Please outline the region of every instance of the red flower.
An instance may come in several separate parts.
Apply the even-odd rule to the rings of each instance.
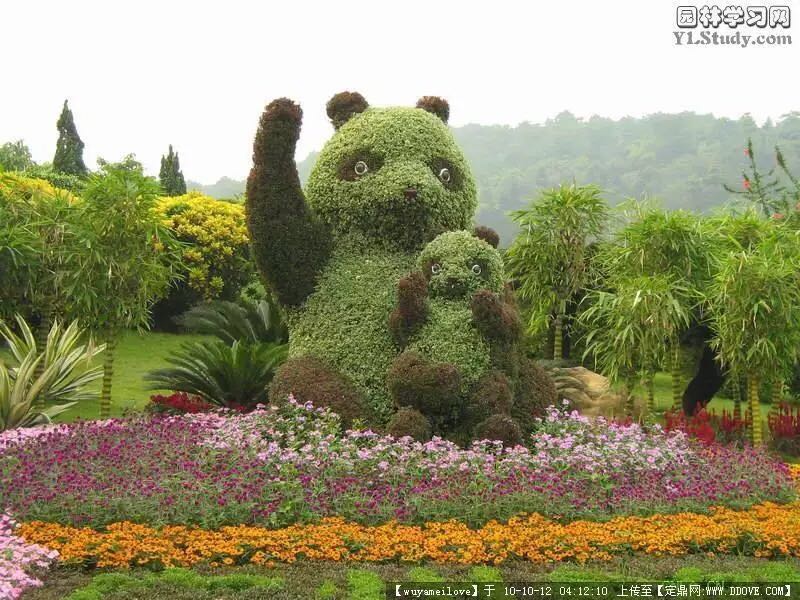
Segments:
[[[781,213],[777,213],[777,212],[773,214],[772,217],[775,220],[780,220],[784,218],[784,215]]]
[[[169,396],[157,395],[151,396],[151,404],[149,409],[155,412],[164,412],[191,413],[206,412],[214,409],[214,406],[206,402],[197,396],[191,395],[184,392],[175,392]]]
[[[748,148],[744,148],[744,154],[745,156],[749,156],[749,152]]]
[[[749,179],[745,178],[744,177],[743,184],[744,188],[747,190],[749,190],[751,186]]]

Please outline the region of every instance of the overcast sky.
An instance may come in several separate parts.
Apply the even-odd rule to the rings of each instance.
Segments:
[[[611,117],[689,110],[736,118],[749,111],[758,121],[800,109],[795,72],[800,52],[800,24],[782,33],[798,31],[792,47],[675,47],[675,8],[688,0],[486,1],[418,0],[329,2],[284,1],[275,3],[254,0],[97,2],[27,0],[3,3],[0,15],[0,49],[4,58],[0,102],[0,142],[24,138],[38,162],[52,160],[57,135],[55,124],[64,99],[68,98],[85,148],[86,163],[93,166],[98,156],[115,160],[132,151],[153,174],[170,142],[178,149],[185,177],[210,184],[223,175],[242,179],[249,170],[252,139],[260,112],[270,99],[285,95],[300,102],[306,115],[297,158],[319,148],[332,132],[323,108],[331,94],[347,89],[360,91],[372,105],[413,105],[420,95],[441,95],[451,102],[451,125],[471,123],[515,125],[523,121],[541,122],[566,109],[586,118],[594,114]],[[800,10],[795,0],[780,1]]]

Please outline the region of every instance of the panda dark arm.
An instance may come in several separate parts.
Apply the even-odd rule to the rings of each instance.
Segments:
[[[262,114],[254,143],[253,166],[247,181],[247,220],[256,263],[269,286],[283,306],[301,305],[315,287],[318,274],[329,258],[331,247],[331,233],[314,218],[305,201],[294,158],[296,144],[299,137],[302,115],[300,107],[289,99],[281,98],[271,102]]]
[[[427,281],[422,273],[415,271],[404,277],[398,282],[397,305],[389,317],[389,328],[398,344],[403,348],[406,344],[408,339],[427,318],[427,305],[426,301],[428,296]]]
[[[476,291],[471,300],[471,308],[473,316],[473,322],[485,338],[492,340],[511,342],[518,340],[522,332],[522,323],[517,307],[509,300],[506,294],[502,297],[485,289]]]

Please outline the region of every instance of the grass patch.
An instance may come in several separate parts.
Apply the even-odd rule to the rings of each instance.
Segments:
[[[666,372],[658,372],[654,378],[654,389],[655,411],[659,417],[663,416],[663,412],[673,408],[672,385],[671,375]],[[732,414],[734,407],[734,400],[718,393],[709,404],[707,408],[711,412],[718,414],[718,415],[725,411]],[[768,415],[772,408],[771,403],[766,403],[762,402],[760,406],[763,421],[766,421]],[[646,398],[646,389],[641,385],[634,386],[634,394],[638,397],[642,399]],[[689,381],[685,376],[682,380],[684,390]],[[746,405],[744,401],[742,404],[742,411],[746,410]]]
[[[148,332],[142,334],[129,330],[122,335],[117,346],[114,367],[114,376],[112,384],[112,403],[111,410],[112,416],[121,416],[125,411],[140,410],[149,402],[150,396],[156,392],[147,389],[143,377],[149,371],[166,366],[166,356],[185,343],[206,339],[206,336]],[[99,401],[79,403],[55,419],[62,422],[68,422],[80,419],[95,419],[99,417]],[[99,393],[101,381],[94,385]],[[95,360],[102,361],[102,354]]]
[[[389,581],[512,582],[663,582],[701,583],[722,581],[740,583],[759,582],[800,582],[800,559],[772,560],[731,556],[697,556],[678,557],[622,557],[612,561],[582,565],[536,565],[525,562],[509,562],[497,567],[445,565],[358,564],[308,561],[268,568],[252,566],[166,570],[160,574],[137,570],[95,574],[71,568],[57,568],[46,577],[44,587],[28,591],[22,600],[83,600],[99,598],[110,600],[205,600],[254,599],[267,598],[278,600],[383,600],[384,584]],[[102,592],[100,596],[77,595],[91,590]]]
[[[183,569],[169,569],[159,573],[111,572],[96,575],[89,584],[78,589],[66,596],[66,600],[98,600],[118,598],[156,598],[160,597],[210,599],[244,597],[241,593],[249,591],[271,593],[284,588],[283,578],[243,573],[233,573],[225,575],[203,575],[194,571]]]

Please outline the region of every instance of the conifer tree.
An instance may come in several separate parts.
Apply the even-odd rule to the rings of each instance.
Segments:
[[[82,177],[87,174],[87,169],[83,160],[83,152],[84,144],[78,134],[71,111],[68,106],[68,102],[65,100],[61,114],[57,122],[57,126],[59,133],[55,155],[53,161],[53,169],[58,172]]]
[[[170,145],[168,154],[161,157],[161,164],[159,176],[160,182],[166,196],[177,196],[185,194],[187,190],[185,180],[180,168],[179,158],[177,153],[173,151],[172,145]]]

